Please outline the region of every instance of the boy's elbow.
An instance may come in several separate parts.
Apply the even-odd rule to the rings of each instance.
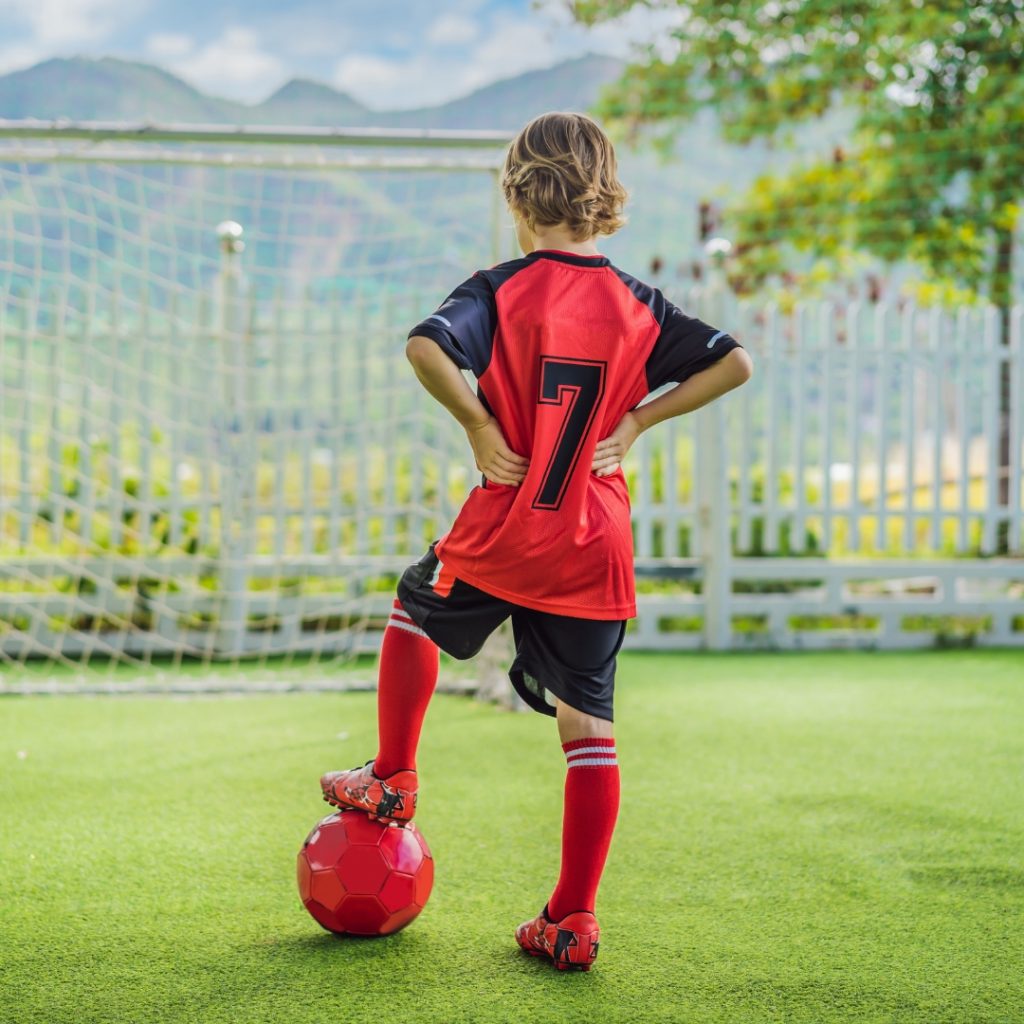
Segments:
[[[406,356],[409,362],[415,367],[422,365],[429,358],[436,346],[432,340],[423,336],[414,336],[408,339],[406,346]]]
[[[753,373],[753,363],[745,348],[735,348],[728,353],[725,358],[728,364],[734,387],[738,387],[749,380]]]

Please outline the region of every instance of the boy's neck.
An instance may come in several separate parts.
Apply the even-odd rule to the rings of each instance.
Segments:
[[[532,232],[533,250],[556,250],[586,256],[601,255],[594,237],[583,241],[575,240],[569,232],[557,229],[543,229]]]

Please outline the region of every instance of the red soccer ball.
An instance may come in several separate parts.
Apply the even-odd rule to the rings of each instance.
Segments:
[[[433,883],[433,860],[426,842],[413,824],[397,827],[371,820],[363,811],[345,810],[322,819],[309,834],[297,856],[297,877],[300,896],[305,907],[317,922],[332,933],[368,936],[384,935],[396,932],[411,922],[426,905]]]

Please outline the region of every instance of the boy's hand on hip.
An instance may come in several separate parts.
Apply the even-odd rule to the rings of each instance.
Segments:
[[[641,431],[640,423],[632,412],[626,412],[611,434],[597,444],[592,465],[592,472],[599,477],[607,476],[615,472],[619,467],[621,462]]]
[[[474,453],[476,465],[488,481],[500,484],[518,486],[525,478],[529,465],[529,460],[515,453],[508,446],[495,418],[491,416],[488,420],[478,425],[467,427],[467,434]]]

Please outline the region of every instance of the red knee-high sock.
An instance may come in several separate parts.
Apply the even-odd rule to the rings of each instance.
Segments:
[[[439,666],[439,649],[411,619],[396,598],[384,636],[379,665],[378,694],[378,722],[379,746],[374,766],[375,774],[383,778],[401,769],[416,769],[416,755],[421,729],[428,705],[436,685]]]
[[[572,741],[562,745],[568,760],[565,786],[561,866],[559,879],[548,905],[549,919],[556,920],[576,911],[594,911],[597,892],[615,826],[619,804],[620,780],[614,740],[608,737]]]

